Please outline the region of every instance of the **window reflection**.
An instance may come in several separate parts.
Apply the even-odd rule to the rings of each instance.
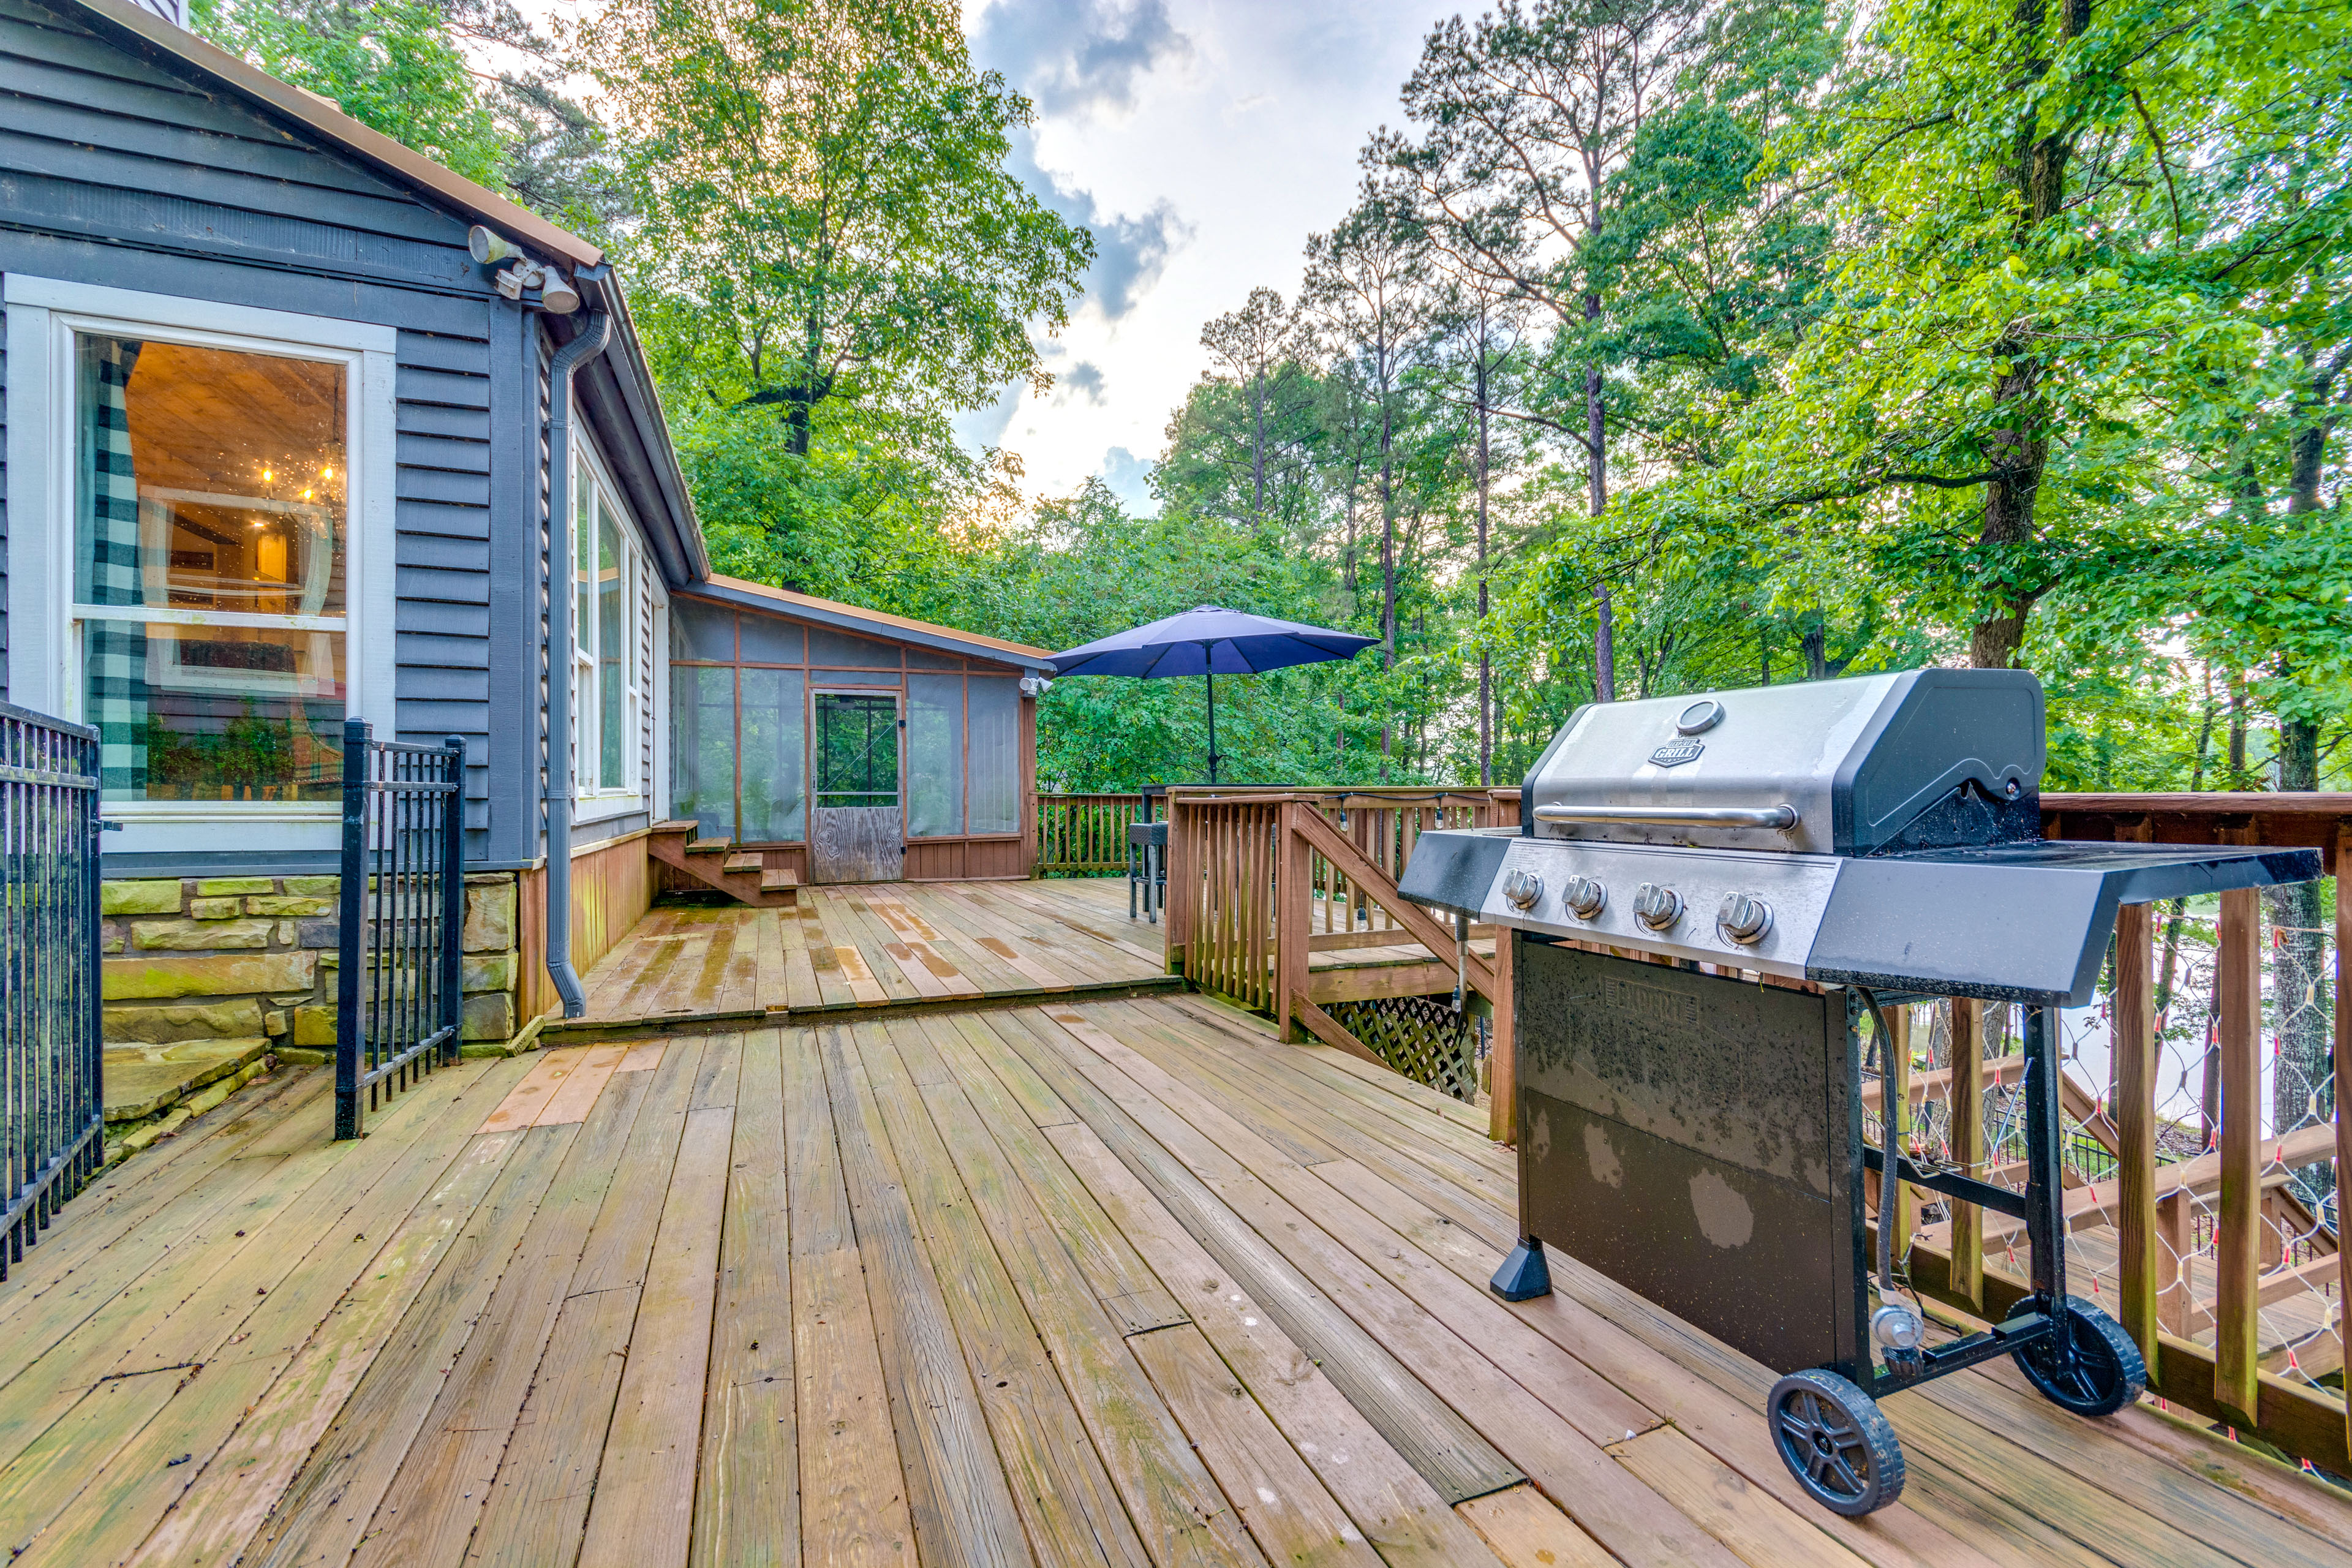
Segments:
[[[347,367],[342,363],[83,333],[76,343],[77,438],[75,616],[84,668],[84,719],[100,730],[102,790],[109,800],[332,800],[340,792],[340,730],[344,716]]]

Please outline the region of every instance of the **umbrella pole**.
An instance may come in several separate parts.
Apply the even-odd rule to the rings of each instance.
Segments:
[[[1213,672],[1204,671],[1207,693],[1207,705],[1209,782],[1213,784],[1218,782],[1219,761],[1214,734],[1214,702]]]

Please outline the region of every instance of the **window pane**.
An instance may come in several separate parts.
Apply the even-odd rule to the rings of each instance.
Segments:
[[[803,645],[802,628],[794,624],[766,616],[745,614],[741,618],[741,658],[750,662],[796,664],[803,662]]]
[[[810,663],[816,665],[868,668],[898,669],[901,666],[900,653],[897,645],[851,636],[824,627],[810,628]]]
[[[341,732],[344,716],[341,633],[204,626],[94,619],[82,624],[86,711],[101,728],[103,797],[112,800],[236,801],[334,801],[341,795]]]
[[[818,806],[891,806],[898,804],[897,698],[821,692],[815,699]]]
[[[733,612],[690,600],[676,599],[671,605],[672,658],[681,659],[733,662],[736,657]]]
[[[962,834],[963,716],[963,679],[960,676],[910,675],[908,679],[908,803],[909,837],[953,836]]]
[[[972,677],[968,683],[970,737],[969,831],[973,834],[1018,832],[1020,827],[1019,693],[1016,679]]]
[[[697,820],[703,836],[732,838],[736,833],[735,797],[736,754],[734,669],[727,668],[677,667],[673,668],[673,813]]]
[[[571,717],[572,765],[577,788],[596,788],[598,771],[598,751],[593,739],[598,710],[595,658],[597,627],[594,615],[595,545],[593,521],[593,479],[583,458],[574,462],[573,564],[575,583],[574,638],[574,697]]]
[[[630,646],[628,560],[614,517],[608,506],[598,506],[597,633],[600,756],[599,784],[605,789],[625,788],[630,781],[625,764],[627,661]]]
[[[804,677],[797,670],[746,668],[740,672],[742,700],[740,743],[742,781],[741,838],[748,842],[797,842],[805,837],[805,770],[803,735]]]
[[[100,730],[103,792],[109,800],[334,799],[344,710],[345,370],[343,364],[82,333],[76,341],[75,595],[79,604],[101,609],[142,606],[327,619],[327,626],[186,627],[135,619],[79,618],[86,720]]]

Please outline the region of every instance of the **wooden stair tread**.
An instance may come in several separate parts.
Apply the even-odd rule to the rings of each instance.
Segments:
[[[723,838],[697,840],[687,845],[685,848],[688,855],[709,855],[732,852],[734,847],[731,840]]]
[[[722,867],[723,871],[729,874],[762,871],[763,867],[761,857],[755,851],[739,851],[729,855]]]
[[[670,835],[694,832],[700,826],[698,819],[667,819],[652,824],[649,832],[656,835]]]
[[[796,872],[789,868],[772,868],[762,870],[761,878],[761,888],[763,892],[797,889],[798,882]]]

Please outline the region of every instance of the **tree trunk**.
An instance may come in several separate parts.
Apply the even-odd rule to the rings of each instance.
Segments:
[[[2035,537],[2038,492],[2047,462],[2046,405],[2040,395],[2042,370],[2029,328],[2020,327],[2000,345],[2000,355],[2011,367],[1995,379],[1994,398],[2007,417],[1986,447],[1996,474],[1987,484],[1980,542],[1998,550],[2026,544]],[[2038,121],[2028,109],[2019,125],[2011,171],[2020,195],[2018,237],[2021,248],[2036,227],[2056,217],[2065,204],[2067,167],[2073,145],[2071,133],[2037,136]],[[1971,628],[1970,662],[1979,668],[2015,668],[2037,592],[2018,592]],[[2027,52],[2026,75],[2037,79],[2047,72],[2051,62],[2039,53],[2046,15],[2043,0],[2019,0],[2013,12],[2013,28]],[[2089,26],[2092,0],[2063,0],[2062,29],[2066,38],[2079,37]]]
[[[1487,573],[1489,473],[1490,450],[1487,397],[1486,327],[1482,309],[1478,353],[1475,357],[1475,387],[1477,419],[1477,507],[1476,519],[1477,616],[1480,642],[1478,686],[1479,772],[1480,785],[1490,788],[1493,783],[1492,754],[1490,658],[1484,640],[1489,606]]]
[[[1383,671],[1393,668],[1397,646],[1396,607],[1395,526],[1393,498],[1392,447],[1393,424],[1389,379],[1384,369],[1379,390],[1381,402],[1380,468],[1381,537],[1381,560],[1382,581],[1381,635]],[[1388,782],[1393,725],[1392,716],[1384,716],[1381,730],[1381,783]],[[1386,344],[1378,345],[1383,367],[1386,363]]]
[[[1263,522],[1265,506],[1265,372],[1262,366],[1256,375],[1254,384],[1255,436],[1253,458],[1254,490],[1253,521]]]
[[[2332,1069],[2334,994],[2327,972],[2324,902],[2318,882],[2273,887],[2266,892],[2274,935],[2273,984],[2278,1051],[2273,1079],[2273,1135],[2282,1135],[2315,1120],[2332,1121],[2336,1097]],[[2321,510],[2320,485],[2330,424],[2318,419],[2296,434],[2291,445],[2287,527],[2300,529],[2305,517]],[[2281,717],[2277,737],[2279,790],[2313,791],[2319,787],[2319,724],[2308,718]],[[2332,1190],[2336,1174],[2331,1165],[2312,1167],[2303,1179],[2306,1187]],[[2332,372],[2313,377],[2320,408],[2332,387]],[[2294,672],[2283,666],[2280,684],[2291,686]]]
[[[1605,439],[1606,425],[1602,368],[1596,363],[1586,370],[1585,385],[1589,483],[1588,499],[1590,515],[1596,520],[1604,514],[1608,499]],[[1594,591],[1597,616],[1595,637],[1595,694],[1598,701],[1614,700],[1616,688],[1612,600],[1605,579],[1596,582]],[[1598,321],[1603,305],[1598,292],[1587,292],[1582,299],[1586,321]]]

